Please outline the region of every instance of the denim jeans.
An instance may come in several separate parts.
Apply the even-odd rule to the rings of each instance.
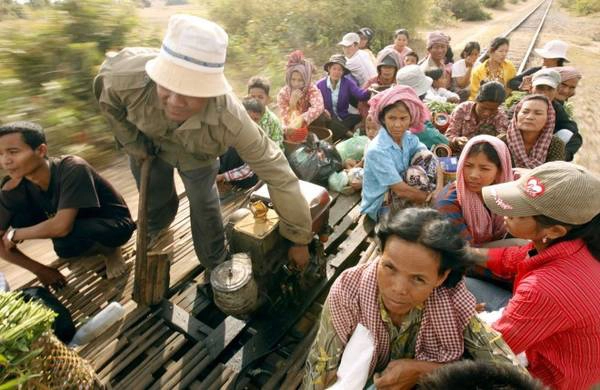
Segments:
[[[211,270],[226,259],[226,252],[224,240],[224,231],[217,188],[215,182],[219,166],[219,161],[215,159],[214,163],[209,166],[187,171],[177,170],[183,182],[190,205],[190,218],[193,242],[197,257],[203,266]],[[173,222],[177,213],[179,201],[174,183],[173,167],[159,158],[155,158],[152,164],[149,187],[148,200],[148,232],[151,234],[167,227]],[[141,165],[130,157],[130,166],[139,190],[140,169]]]

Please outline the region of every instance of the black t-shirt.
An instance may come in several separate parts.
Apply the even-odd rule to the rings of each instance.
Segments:
[[[104,218],[109,219],[130,218],[130,212],[122,196],[84,160],[76,156],[63,156],[49,159],[50,179],[48,190],[44,191],[39,187],[25,178],[12,190],[0,190],[0,229],[5,230],[10,226],[27,226],[41,222],[54,216],[58,210],[72,208],[79,210],[76,218]],[[1,187],[10,178],[6,177],[2,180]]]

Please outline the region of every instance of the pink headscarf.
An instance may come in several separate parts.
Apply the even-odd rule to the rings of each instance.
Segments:
[[[409,111],[411,118],[410,128],[413,133],[418,133],[424,130],[424,122],[430,119],[430,115],[428,110],[418,97],[413,88],[402,85],[396,85],[372,97],[369,101],[369,115],[374,122],[379,126],[383,125],[379,121],[379,115],[384,108],[397,102],[401,101],[405,104]]]
[[[503,217],[499,215],[491,214],[486,208],[481,198],[475,193],[466,188],[464,173],[464,166],[469,154],[470,150],[474,145],[482,143],[488,143],[494,148],[501,162],[501,170],[497,179],[494,184],[509,182],[514,180],[510,152],[505,143],[496,137],[488,135],[479,135],[470,139],[463,149],[458,163],[456,185],[458,202],[461,206],[463,215],[468,229],[473,239],[473,244],[481,244],[499,239],[506,233],[506,229],[504,225]]]
[[[449,45],[450,41],[450,37],[444,33],[440,31],[433,31],[428,34],[427,49],[431,48],[434,44],[440,44]]]
[[[560,74],[561,78],[561,82],[563,82],[568,81],[572,79],[576,79],[580,80],[582,78],[582,74],[575,68],[571,66],[567,66],[563,67],[555,67],[550,69],[555,70]]]
[[[526,95],[517,105],[507,131],[508,146],[514,159],[515,167],[532,169],[546,162],[548,150],[553,136],[555,125],[555,111],[550,101],[543,95]],[[548,104],[547,119],[544,129],[542,129],[536,142],[529,154],[527,154],[522,136],[517,123],[518,119],[518,115],[526,101],[533,99],[542,99]]]
[[[315,70],[313,64],[309,60],[305,59],[303,52],[299,50],[297,50],[288,55],[288,62],[286,66],[286,84],[291,87],[291,77],[292,73],[296,71],[301,74],[305,82],[305,89],[309,87],[311,83],[312,74]]]

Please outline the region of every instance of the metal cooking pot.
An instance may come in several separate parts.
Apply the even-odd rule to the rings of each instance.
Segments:
[[[219,265],[211,272],[210,281],[213,289],[214,297],[214,301],[217,307],[226,314],[239,317],[242,317],[249,314],[257,308],[258,304],[258,288],[252,273],[252,265],[250,257],[245,253],[239,253],[232,255],[231,259]]]

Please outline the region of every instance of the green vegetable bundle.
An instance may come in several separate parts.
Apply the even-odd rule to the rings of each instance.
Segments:
[[[523,97],[527,95],[527,92],[521,91],[513,91],[510,96],[508,96],[505,100],[503,104],[504,106],[507,110],[511,108],[512,106],[516,104],[521,101]]]
[[[33,347],[33,343],[37,340],[46,332],[50,330],[56,314],[41,304],[34,301],[24,302],[20,292],[0,293],[0,390],[9,389],[16,387],[34,377],[38,376],[40,372],[32,372],[29,367],[33,359],[41,353],[42,349]]]
[[[451,114],[457,105],[458,104],[448,102],[430,101],[425,103],[432,115],[435,114],[442,113]]]

